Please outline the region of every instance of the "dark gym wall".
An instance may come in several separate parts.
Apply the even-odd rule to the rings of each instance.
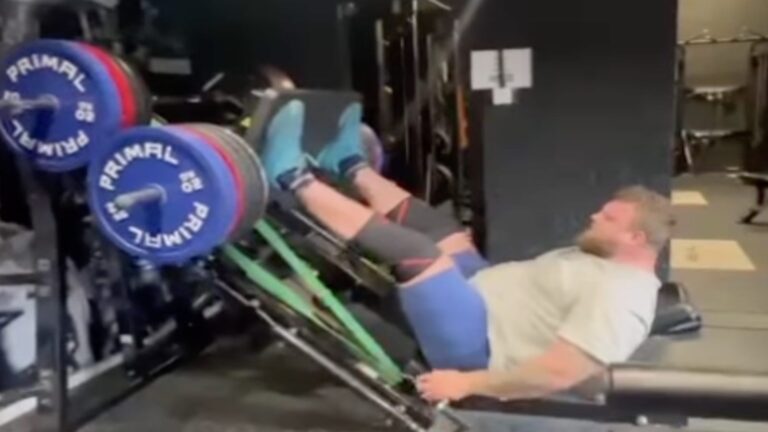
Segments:
[[[349,84],[349,65],[340,43],[342,29],[338,24],[338,0],[215,0],[151,0],[157,6],[163,19],[171,25],[177,26],[188,38],[197,73],[204,75],[216,73],[221,70],[248,71],[264,64],[272,64],[285,70],[301,86],[307,88],[346,88]]]
[[[483,238],[489,258],[493,261],[528,258],[557,246],[567,245],[586,224],[589,216],[620,187],[640,183],[666,194],[670,189],[674,102],[674,52],[676,36],[677,2],[669,0],[646,0],[639,2],[618,2],[614,0],[542,0],[535,2],[511,2],[507,0],[486,0],[465,35],[464,49],[533,48],[533,88],[519,92],[516,105],[492,106],[488,92],[474,92],[471,105],[472,117],[473,154],[483,154],[473,169],[475,177],[483,180],[486,228]]]

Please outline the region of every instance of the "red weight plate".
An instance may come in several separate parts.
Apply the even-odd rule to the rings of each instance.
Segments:
[[[113,55],[112,58],[125,74],[129,81],[136,104],[137,117],[136,121],[137,125],[146,125],[151,123],[152,117],[152,104],[151,95],[146,84],[135,68],[122,58]]]
[[[216,137],[209,133],[199,129],[191,125],[179,125],[184,130],[202,139],[210,145],[222,157],[229,169],[233,174],[237,190],[236,189],[237,208],[236,217],[230,226],[230,234],[238,227],[243,215],[245,206],[243,201],[244,197],[244,184],[242,175],[235,162],[231,154],[225,150]]]
[[[261,209],[265,206],[266,195],[261,192],[262,186],[266,184],[260,177],[260,167],[255,159],[256,156],[248,152],[246,148],[247,144],[241,144],[238,137],[233,133],[223,127],[211,124],[199,123],[192,123],[193,126],[217,138],[223,149],[231,154],[244,179],[244,193],[246,194],[243,198],[244,206],[242,223],[235,229],[233,239],[239,239],[251,231],[255,222],[263,216]]]
[[[117,87],[121,97],[122,115],[122,119],[121,123],[123,127],[130,127],[136,125],[137,121],[137,102],[134,93],[127,76],[114,61],[111,54],[95,46],[82,43],[80,45],[99,60],[107,68]]]

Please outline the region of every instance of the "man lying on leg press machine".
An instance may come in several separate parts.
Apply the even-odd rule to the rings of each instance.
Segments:
[[[458,223],[437,212],[374,171],[366,163],[360,142],[361,106],[353,103],[340,117],[338,136],[316,157],[319,168],[354,185],[369,206],[356,202],[314,177],[309,168],[301,145],[305,106],[297,100],[284,105],[271,122],[261,156],[270,182],[276,187],[294,193],[305,209],[342,239],[354,243],[384,263],[392,266],[400,287],[401,303],[421,348],[433,371],[418,378],[419,390],[428,401],[459,400],[471,395],[508,399],[526,399],[543,397],[564,391],[603,371],[608,364],[626,361],[649,334],[661,283],[654,273],[658,255],[668,240],[674,222],[668,199],[641,186],[621,190],[593,216],[591,225],[578,239],[576,247],[555,250],[532,260],[490,266],[480,255]]]

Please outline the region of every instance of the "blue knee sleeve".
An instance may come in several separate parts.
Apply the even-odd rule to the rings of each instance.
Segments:
[[[453,260],[462,273],[467,278],[471,278],[479,271],[489,266],[489,264],[480,254],[473,250],[462,252],[452,255]]]
[[[489,365],[489,349],[487,335],[487,314],[485,304],[481,296],[455,266],[414,285],[401,290],[401,303],[418,340],[423,353],[433,368],[467,370],[484,369]]]

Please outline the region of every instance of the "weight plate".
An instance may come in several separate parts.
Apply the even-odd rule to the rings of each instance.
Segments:
[[[152,97],[150,92],[146,83],[137,70],[126,61],[118,56],[113,56],[116,63],[126,74],[136,97],[137,115],[137,125],[144,125],[150,124],[152,120]]]
[[[196,124],[196,126],[208,130],[220,138],[220,142],[227,145],[236,156],[236,160],[246,180],[245,194],[245,213],[240,225],[235,231],[233,239],[241,238],[253,229],[253,225],[265,215],[267,206],[269,189],[265,174],[260,161],[254,152],[242,138],[227,128],[208,124]]]
[[[249,171],[249,167],[243,165],[242,161],[243,155],[237,152],[228,141],[228,137],[221,135],[219,128],[210,124],[196,123],[184,125],[194,129],[199,133],[209,137],[217,143],[221,151],[226,153],[234,165],[234,169],[238,174],[241,181],[241,186],[238,190],[238,199],[242,206],[242,212],[236,224],[232,229],[229,239],[234,239],[238,237],[248,217],[249,208],[252,204],[249,202],[248,193],[252,179],[252,175]]]
[[[15,115],[6,110],[0,123],[0,133],[15,152],[28,156],[41,169],[59,172],[77,168],[87,165],[95,146],[108,141],[121,129],[122,109],[116,102],[120,97],[119,91],[108,69],[96,58],[76,44],[57,40],[41,39],[19,45],[2,60],[3,74],[0,83],[3,99],[17,99],[28,100],[50,97],[58,101],[58,108],[51,110],[27,110]]]
[[[243,150],[245,155],[245,159],[249,161],[255,175],[256,180],[253,184],[252,195],[249,195],[250,199],[255,205],[254,213],[250,220],[252,222],[244,229],[251,230],[256,222],[266,216],[269,200],[269,194],[270,188],[264,167],[257,153],[243,137],[228,129],[222,128],[224,134],[228,135],[233,143],[239,148]]]
[[[382,172],[385,164],[383,148],[381,141],[373,129],[366,124],[362,124],[361,129],[361,143],[370,166],[375,170],[380,173]]]
[[[231,143],[226,135],[222,134],[219,127],[203,123],[196,123],[191,125],[203,133],[215,138],[223,150],[229,154],[242,178],[243,186],[240,192],[240,198],[243,204],[243,212],[242,216],[235,227],[233,227],[230,239],[234,240],[240,237],[243,225],[247,225],[250,211],[253,205],[249,197],[252,186],[253,178],[253,174],[249,166],[243,163],[243,159],[244,155],[233,148]]]
[[[180,264],[192,258],[209,254],[214,248],[226,241],[237,212],[237,200],[232,192],[236,187],[234,176],[226,162],[214,148],[196,135],[178,127],[136,127],[121,133],[104,148],[95,153],[88,172],[88,186],[89,204],[98,225],[108,239],[128,254],[159,264]],[[162,191],[161,199],[136,204],[126,209],[117,205],[130,192],[145,191],[151,188]]]
[[[242,163],[251,174],[252,178],[248,192],[248,201],[251,205],[246,216],[247,220],[240,232],[241,235],[245,235],[252,230],[255,223],[265,216],[269,198],[269,186],[265,172],[259,158],[243,138],[227,128],[218,127],[222,135],[225,136],[234,149],[242,154]]]
[[[245,236],[252,230],[255,223],[265,215],[268,202],[269,188],[263,168],[255,152],[251,150],[246,142],[239,136],[230,130],[222,127],[215,127],[219,133],[232,147],[240,155],[240,162],[245,171],[249,173],[249,187],[246,192],[248,194],[246,199],[249,204],[246,211],[246,218],[238,233],[238,237]]]
[[[229,232],[233,234],[243,217],[245,205],[245,195],[244,191],[245,185],[242,172],[236,162],[236,157],[227,149],[226,145],[222,143],[218,137],[204,130],[197,128],[190,124],[183,124],[175,126],[195,135],[206,142],[210,147],[214,149],[225,162],[235,181],[235,188],[226,193],[232,194],[233,190],[237,205],[236,217],[232,221]]]
[[[96,46],[83,43],[77,43],[77,45],[83,48],[98,59],[108,70],[120,94],[120,98],[122,110],[122,116],[121,125],[125,128],[135,126],[137,118],[136,105],[136,97],[126,75],[116,64],[111,54]]]

